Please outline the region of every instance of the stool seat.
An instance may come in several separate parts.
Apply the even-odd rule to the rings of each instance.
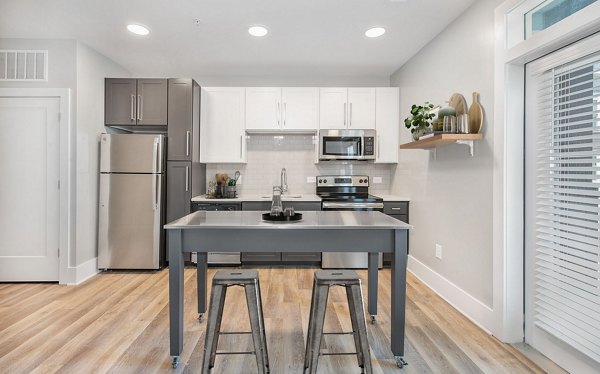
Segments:
[[[221,270],[217,272],[213,278],[213,283],[225,285],[241,284],[254,283],[258,280],[258,272],[255,270],[246,270],[235,269],[231,270]]]
[[[360,284],[360,279],[357,273],[353,270],[319,270],[314,273],[314,277],[317,284],[330,284],[328,285],[347,284],[349,285],[354,284]]]

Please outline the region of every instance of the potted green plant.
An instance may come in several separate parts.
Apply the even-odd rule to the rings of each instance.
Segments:
[[[413,104],[411,108],[411,116],[406,118],[404,121],[406,128],[410,129],[414,140],[418,140],[421,136],[431,131],[431,122],[435,115],[434,110],[439,107],[426,101],[423,105],[419,105]]]

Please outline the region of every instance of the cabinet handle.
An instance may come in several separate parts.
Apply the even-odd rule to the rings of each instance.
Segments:
[[[185,168],[185,191],[188,192],[189,190],[189,168],[187,165]]]
[[[377,158],[380,158],[380,137],[378,134],[377,139]]]
[[[135,121],[134,108],[135,99],[135,95],[131,95],[130,110],[130,117],[132,121]]]
[[[243,139],[243,135],[240,135],[240,161],[243,157],[242,153]]]
[[[353,126],[352,125],[352,103],[350,103],[349,106],[349,127]]]
[[[391,210],[402,210],[402,208],[398,207],[392,207]]]
[[[280,103],[278,101],[277,106],[277,127],[281,126],[280,125],[281,111],[280,107]]]
[[[190,154],[190,139],[191,133],[190,131],[186,131],[186,156],[189,156]]]
[[[142,95],[138,95],[138,120],[141,121],[142,121],[142,116],[143,106]]]
[[[286,103],[285,102],[283,105],[283,124],[284,128],[286,126],[286,122],[287,108]]]
[[[344,127],[346,127],[347,117],[347,105],[348,104],[344,103]]]

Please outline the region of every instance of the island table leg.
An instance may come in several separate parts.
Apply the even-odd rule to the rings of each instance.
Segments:
[[[197,252],[197,292],[198,312],[199,316],[198,318],[199,322],[202,322],[206,311],[207,305],[207,252]]]
[[[183,349],[183,306],[184,284],[184,266],[182,242],[183,230],[169,230],[168,234],[169,246],[169,310],[170,332],[170,355],[174,357],[172,364],[175,369],[178,365],[179,361],[179,357]]]
[[[377,311],[378,295],[378,268],[379,252],[369,252],[368,255],[368,311],[370,315],[372,324],[375,324],[376,320]]]
[[[391,350],[395,357],[398,366],[402,368],[406,363],[403,358],[404,354],[405,312],[406,294],[406,278],[407,258],[408,230],[403,229],[395,230],[394,251],[392,254],[391,279]]]

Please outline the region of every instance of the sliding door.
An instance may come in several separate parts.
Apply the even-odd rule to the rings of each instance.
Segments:
[[[570,372],[600,372],[600,36],[593,36],[526,65],[526,83],[525,238],[525,337],[528,343]]]

